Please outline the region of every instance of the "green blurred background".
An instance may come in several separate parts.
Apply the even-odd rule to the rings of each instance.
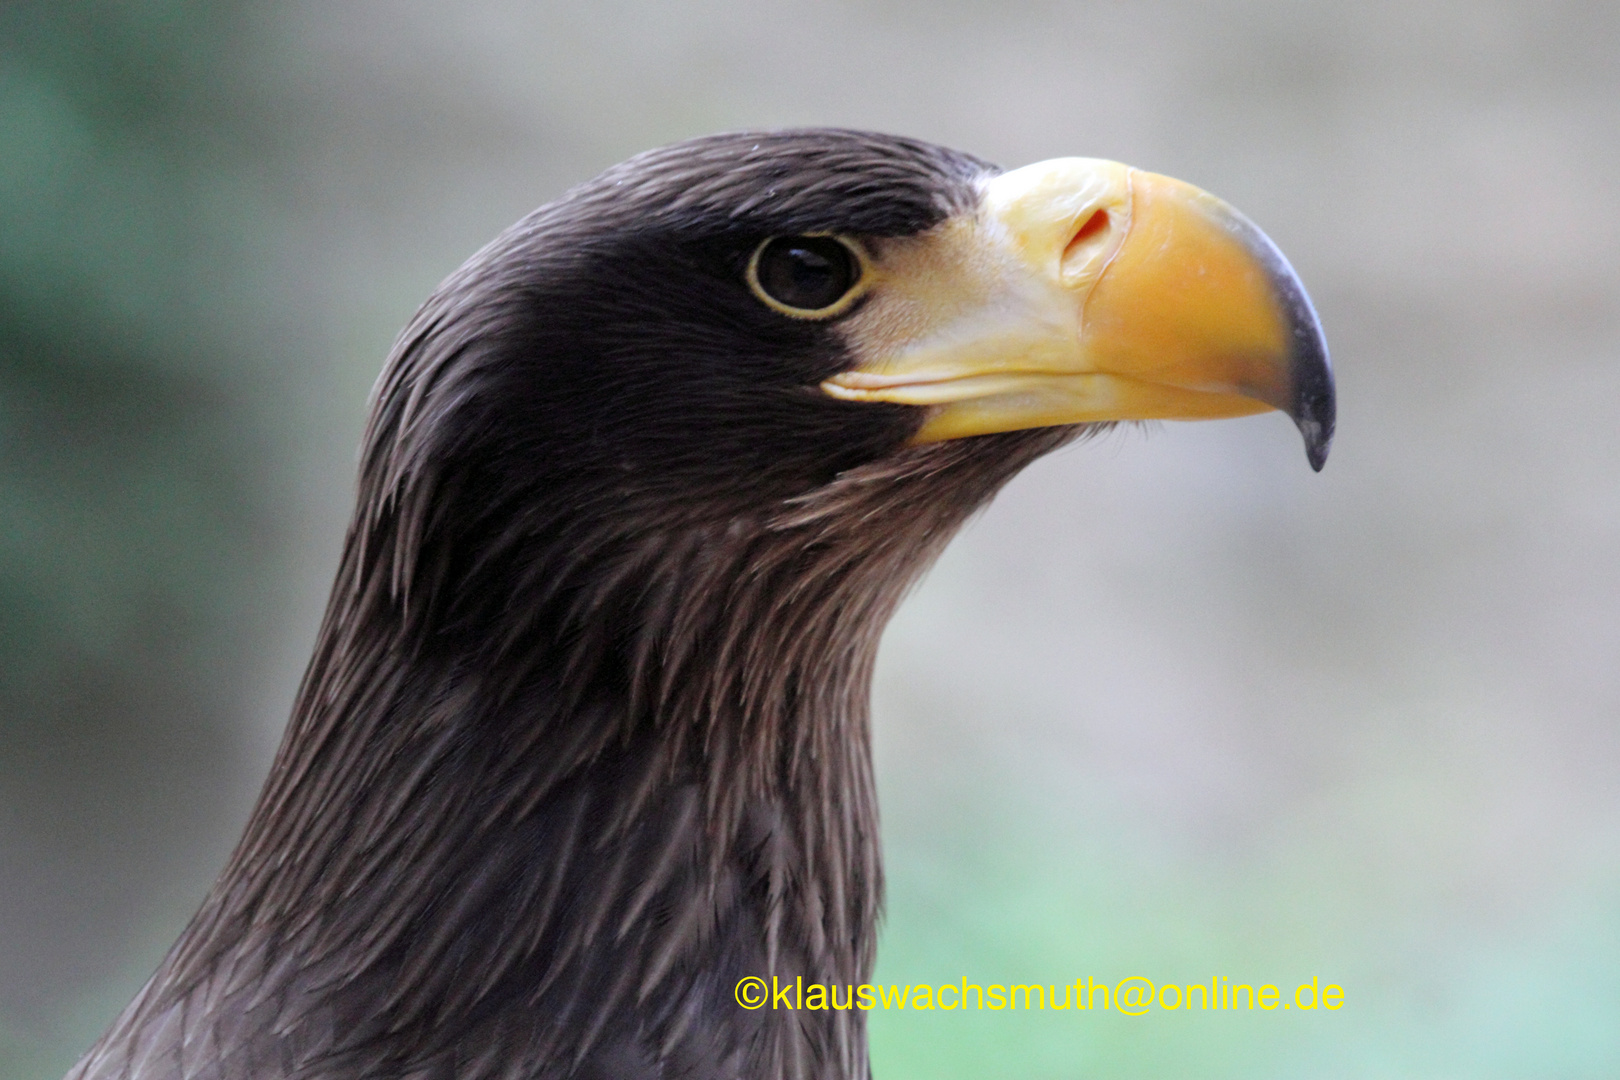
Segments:
[[[1341,434],[1326,472],[1314,477],[1283,417],[1129,430],[1040,462],[967,530],[894,622],[879,669],[877,733],[891,894],[879,976],[892,981],[1232,980],[1290,985],[1315,975],[1348,988],[1340,1012],[1076,1017],[1075,1013],[872,1014],[875,1067],[881,1077],[1612,1077],[1620,1074],[1620,45],[1620,5],[1604,2],[844,2],[123,2],[3,0],[0,40],[0,1078],[55,1080],[99,1033],[181,928],[231,846],[278,739],[336,560],[368,388],[397,329],[436,282],[503,226],[580,179],[646,146],[728,127],[826,123],[908,132],[1015,165],[1065,153],[1112,157],[1197,182],[1241,207],[1286,250],[1316,297],[1340,371]]]

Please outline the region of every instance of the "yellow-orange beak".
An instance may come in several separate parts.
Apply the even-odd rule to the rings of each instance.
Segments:
[[[929,408],[916,440],[933,441],[1025,428],[1098,421],[1227,418],[1278,408],[1290,415],[1303,434],[1310,463],[1321,469],[1334,427],[1334,388],[1325,342],[1312,305],[1292,268],[1265,235],[1228,205],[1190,185],[1112,162],[1070,158],[1040,163],[986,180],[976,217],[950,223],[920,246],[877,252],[872,300],[843,329],[863,363],[824,382],[825,392],[847,400],[896,402]]]

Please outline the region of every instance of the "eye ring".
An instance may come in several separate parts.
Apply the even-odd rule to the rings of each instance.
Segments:
[[[746,280],[755,297],[774,311],[795,319],[826,320],[844,313],[867,291],[873,279],[867,254],[859,244],[844,236],[820,233],[770,237],[756,247],[747,265]]]

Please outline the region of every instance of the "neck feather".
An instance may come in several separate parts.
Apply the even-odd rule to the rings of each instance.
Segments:
[[[423,634],[420,624],[447,611],[402,589],[398,552],[431,546],[366,530],[406,515],[361,515],[285,742],[240,847],[186,935],[78,1075],[140,1076],[129,1064],[172,1042],[175,1013],[234,1035],[232,1053],[279,1055],[312,1079],[444,1066],[465,1077],[568,1074],[866,1076],[863,1014],[853,1009],[801,1013],[737,1008],[731,990],[745,974],[849,987],[870,977],[882,888],[868,721],[869,685],[879,635],[902,594],[965,519],[1023,466],[1070,435],[1053,430],[915,448],[760,513],[616,523],[550,537],[507,582],[497,616]]]

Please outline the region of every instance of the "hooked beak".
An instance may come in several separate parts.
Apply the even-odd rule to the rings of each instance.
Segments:
[[[975,217],[948,225],[927,255],[911,257],[933,273],[881,266],[872,310],[852,316],[847,332],[865,362],[822,383],[824,391],[840,399],[902,403],[930,409],[914,439],[926,442],[1041,426],[1126,420],[1220,418],[1278,409],[1289,415],[1302,433],[1312,468],[1322,468],[1335,426],[1334,386],[1323,332],[1299,278],[1272,242],[1236,210],[1189,184],[1108,161],[1070,158],[1043,162],[987,179]],[[966,284],[937,272],[942,258],[966,273]]]

